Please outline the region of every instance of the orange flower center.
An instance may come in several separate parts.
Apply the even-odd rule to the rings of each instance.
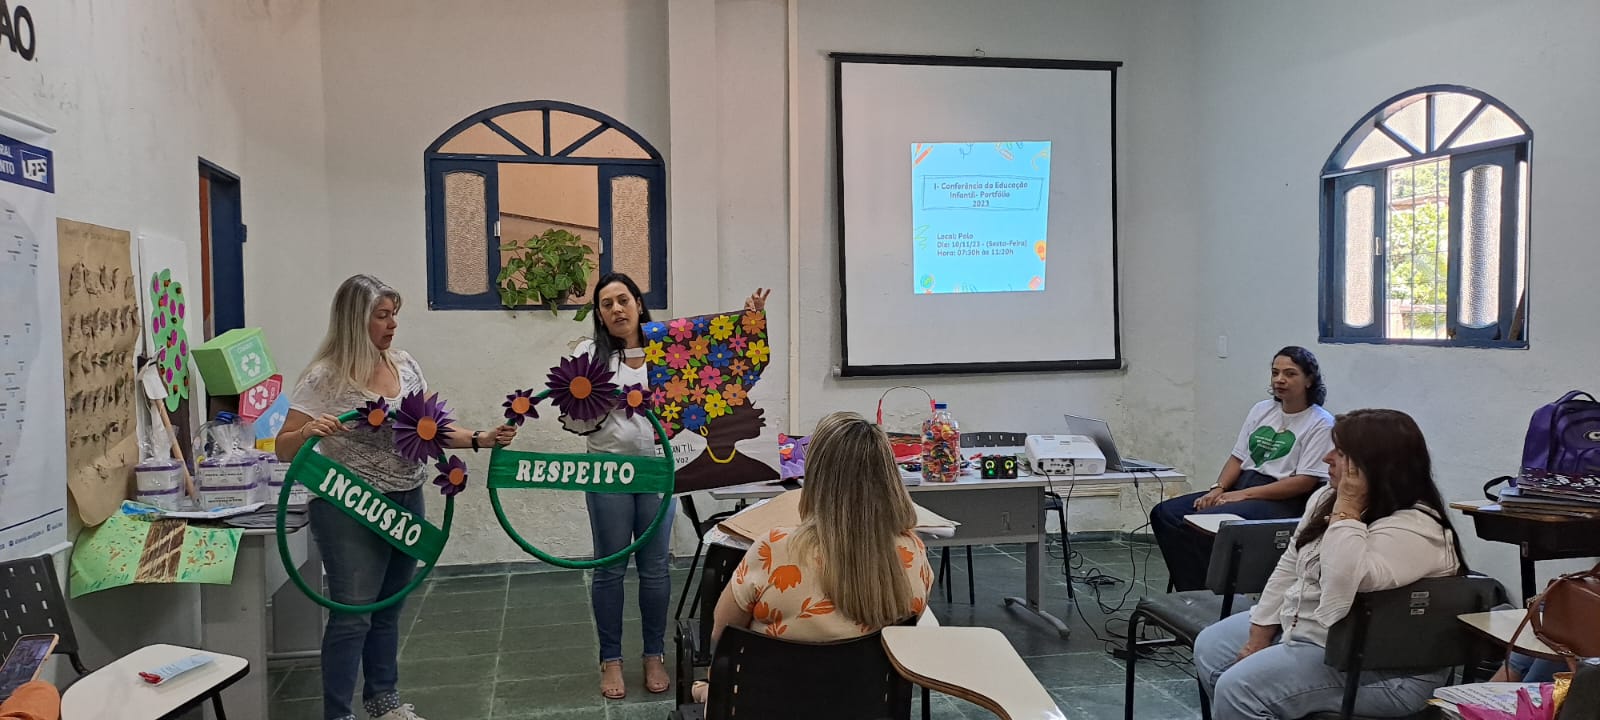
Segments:
[[[522,414],[526,414],[531,408],[531,402],[530,398],[519,396],[513,400],[511,408],[515,413]]]
[[[386,418],[386,415],[383,410],[375,408],[368,413],[367,420],[368,424],[374,427],[378,427],[382,425]]]
[[[569,386],[569,392],[575,399],[582,400],[588,398],[591,394],[593,390],[593,386],[590,380],[585,377],[578,377],[573,379]]]
[[[465,470],[457,468],[459,469],[452,469],[449,474],[448,480],[451,485],[460,486],[464,484],[466,480]]]
[[[642,405],[644,398],[642,391],[637,390],[633,390],[628,393],[627,400],[629,407],[637,408]]]
[[[423,418],[417,422],[416,431],[418,437],[425,441],[431,441],[435,439],[438,429],[437,422],[432,418]]]

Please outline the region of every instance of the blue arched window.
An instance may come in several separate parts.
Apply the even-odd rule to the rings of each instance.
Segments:
[[[1324,342],[1366,342],[1507,347],[1527,347],[1528,201],[1532,131],[1515,112],[1491,96],[1470,88],[1440,85],[1414,89],[1385,101],[1355,124],[1331,154],[1322,173],[1322,285],[1319,334]]]
[[[523,241],[556,227],[578,234],[595,252],[596,268],[583,295],[569,298],[569,308],[588,303],[599,275],[615,271],[628,273],[639,284],[649,308],[666,307],[665,175],[662,155],[639,134],[604,113],[563,102],[535,101],[507,104],[483,110],[453,125],[425,150],[429,306],[433,309],[503,309],[496,279],[510,251],[502,253],[502,243]]]

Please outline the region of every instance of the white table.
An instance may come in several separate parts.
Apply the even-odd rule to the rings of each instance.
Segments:
[[[231,585],[201,585],[201,642],[204,646],[243,657],[252,667],[262,670],[243,679],[227,691],[225,698],[234,709],[233,720],[267,720],[270,691],[266,663],[273,650],[283,650],[287,638],[301,654],[316,654],[323,625],[323,610],[287,581],[277,546],[276,529],[244,529],[236,559]],[[291,554],[309,585],[321,587],[321,561],[307,527],[289,529]],[[274,600],[269,618],[268,598]]]
[[[920,686],[933,689],[981,706],[1005,720],[1064,720],[1065,716],[1004,636],[992,628],[970,627],[887,627],[882,630],[882,641],[891,663],[902,677]]]
[[[225,718],[220,696],[221,691],[249,674],[250,665],[244,658],[178,646],[159,644],[144,647],[83,677],[69,687],[62,699],[62,719],[67,720],[158,720],[177,717],[210,698],[218,718]],[[197,653],[211,656],[214,662],[156,686],[144,682],[137,673],[186,658]]]
[[[1538,638],[1533,631],[1531,624],[1517,637],[1517,631],[1528,611],[1524,609],[1512,609],[1459,615],[1458,619],[1473,630],[1504,645],[1511,646],[1514,636],[1516,640],[1514,649],[1524,654],[1548,660],[1562,660],[1563,658]]]
[[[1228,521],[1242,521],[1246,518],[1230,513],[1217,513],[1213,514],[1192,514],[1184,517],[1184,522],[1208,535],[1215,536],[1219,531],[1222,524]]]
[[[1071,632],[1063,621],[1044,610],[1046,527],[1046,490],[1052,490],[1065,497],[1071,484],[1107,484],[1149,478],[1164,482],[1185,482],[1185,476],[1171,471],[1082,475],[1071,478],[1022,475],[1015,479],[983,479],[970,469],[954,483],[924,483],[906,486],[918,505],[960,523],[952,537],[928,540],[926,544],[931,547],[1008,543],[1025,544],[1026,597],[1005,597],[1006,606],[1021,606],[1052,625],[1063,640],[1069,638]],[[711,490],[712,496],[719,500],[752,500],[776,496],[786,490],[780,483],[752,483]],[[1008,453],[1009,448],[969,448],[971,452]]]

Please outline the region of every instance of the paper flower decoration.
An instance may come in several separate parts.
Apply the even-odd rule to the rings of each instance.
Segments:
[[[552,369],[548,376],[547,386],[551,392],[549,397],[564,415],[578,421],[593,421],[602,418],[615,406],[617,386],[613,380],[613,374],[603,361],[598,361],[586,353],[577,357],[563,359],[559,366]]]
[[[652,393],[664,398],[654,406],[670,437],[685,429],[697,432],[751,404],[749,394],[771,359],[772,349],[768,344],[766,314],[762,311],[748,312],[738,311],[704,316],[669,320],[656,330],[665,339],[660,356],[647,353],[648,379]]]
[[[388,420],[390,409],[386,401],[382,397],[368,402],[360,409],[360,427],[373,431],[379,430]]]
[[[651,398],[649,392],[644,386],[635,384],[622,388],[622,399],[627,418],[631,418],[637,415],[641,415],[652,407]]]
[[[396,448],[401,455],[415,462],[424,462],[441,454],[447,428],[453,423],[443,402],[439,402],[437,393],[431,396],[424,396],[423,390],[406,395],[402,400],[394,422]]]
[[[534,390],[527,390],[518,390],[506,396],[506,400],[503,404],[504,414],[508,422],[520,427],[528,417],[538,419],[538,414],[536,410],[537,401],[534,397]]]
[[[439,487],[441,494],[447,497],[452,497],[464,490],[467,480],[467,468],[464,462],[457,456],[451,456],[446,459],[441,460],[434,465],[440,474],[433,480],[433,484]]]
[[[659,341],[666,337],[668,333],[666,324],[661,322],[649,322],[644,325],[642,329],[647,340],[654,341]]]

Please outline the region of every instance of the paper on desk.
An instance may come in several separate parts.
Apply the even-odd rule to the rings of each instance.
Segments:
[[[753,506],[721,522],[717,527],[730,535],[749,541],[760,536],[777,527],[794,527],[800,525],[799,502],[802,490],[792,490]],[[954,528],[960,524],[914,504],[917,515],[916,531],[938,537],[947,537],[954,534]],[[945,531],[949,535],[939,535]]]
[[[111,588],[140,583],[191,583],[228,584],[232,582],[235,561],[243,530],[195,527],[180,519],[149,520],[148,516],[133,516],[117,513],[98,526],[85,529],[78,538],[70,560],[69,587],[72,598]]]
[[[1519,689],[1528,688],[1530,699],[1535,707],[1539,707],[1542,700],[1539,683],[1495,682],[1487,682],[1441,687],[1434,692],[1434,697],[1452,705],[1468,704],[1508,713],[1516,713],[1518,698],[1517,693]]]

